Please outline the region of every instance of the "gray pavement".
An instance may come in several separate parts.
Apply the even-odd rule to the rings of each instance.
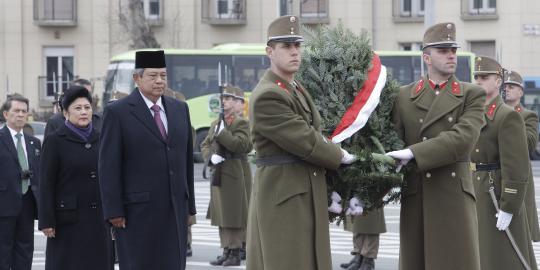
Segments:
[[[216,267],[208,265],[208,261],[214,259],[220,252],[218,232],[217,228],[210,225],[208,220],[205,219],[206,211],[209,199],[209,182],[201,178],[202,164],[196,164],[195,169],[195,181],[197,212],[197,224],[193,226],[193,257],[188,258],[187,265],[188,270],[225,269],[225,267]],[[398,270],[399,246],[399,204],[394,204],[385,207],[385,214],[388,232],[381,235],[379,256],[376,262],[376,269],[381,270]],[[331,224],[330,229],[333,269],[340,269],[339,264],[350,260],[351,256],[349,252],[352,248],[352,234],[343,230],[342,226],[338,226]],[[36,228],[35,233],[35,245],[34,260],[32,269],[39,270],[44,269],[45,259],[45,237]],[[537,205],[540,205],[540,162],[533,162],[533,171],[535,178],[535,185]],[[538,262],[540,258],[540,243],[533,244],[537,260]],[[244,263],[240,267],[227,267],[229,269],[245,269]]]

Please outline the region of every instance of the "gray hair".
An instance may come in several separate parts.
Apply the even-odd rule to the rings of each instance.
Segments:
[[[145,68],[137,68],[134,70],[134,74],[138,74],[141,78],[142,77],[144,72]]]

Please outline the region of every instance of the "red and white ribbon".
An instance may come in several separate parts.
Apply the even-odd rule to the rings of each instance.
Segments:
[[[386,83],[386,79],[387,75],[385,66],[381,65],[380,59],[378,55],[374,53],[372,60],[372,68],[369,70],[367,78],[354,100],[351,106],[347,110],[330,138],[334,143],[338,143],[350,137],[359,130],[365,126],[371,114],[375,109],[379,103],[380,99],[380,95]]]

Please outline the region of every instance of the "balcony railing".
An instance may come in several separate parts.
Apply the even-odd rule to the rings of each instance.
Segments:
[[[37,25],[44,26],[73,26],[77,25],[77,0],[33,0],[34,6],[34,21]]]
[[[39,102],[39,106],[44,107],[52,107],[54,100],[58,100],[58,96],[65,90],[69,87],[70,81],[64,80],[60,77],[56,80],[48,80],[46,76],[38,76],[38,88]]]
[[[246,23],[246,0],[202,0],[202,21],[209,24],[216,25],[241,25]]]

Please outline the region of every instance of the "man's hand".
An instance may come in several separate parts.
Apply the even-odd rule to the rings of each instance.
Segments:
[[[400,165],[406,165],[410,160],[414,158],[414,156],[411,150],[407,148],[405,149],[399,150],[386,153],[386,155],[398,160]]]
[[[361,215],[363,212],[363,203],[356,197],[354,197],[350,199],[349,203],[349,207],[346,212],[346,215],[350,215],[354,216]]]
[[[342,155],[341,162],[343,164],[351,164],[355,161],[356,161],[357,158],[358,157],[353,154],[348,153],[345,149],[341,148]]]
[[[50,238],[54,238],[55,236],[55,229],[53,228],[45,228],[41,230],[46,237]]]
[[[342,212],[342,208],[340,204],[341,200],[342,200],[340,195],[337,192],[333,191],[331,195],[332,204],[328,207],[328,211],[334,213],[338,214]]]
[[[118,217],[110,219],[109,218],[109,222],[114,226],[112,227],[119,228],[125,228],[126,226],[125,218],[123,217]]]
[[[212,164],[216,165],[226,160],[221,156],[216,154],[212,154],[211,159],[210,157],[210,162],[211,160]]]
[[[501,210],[500,209],[497,215],[496,213],[497,220],[496,227],[501,231],[502,231],[506,230],[509,226],[511,222],[513,215],[514,214],[507,213]]]

